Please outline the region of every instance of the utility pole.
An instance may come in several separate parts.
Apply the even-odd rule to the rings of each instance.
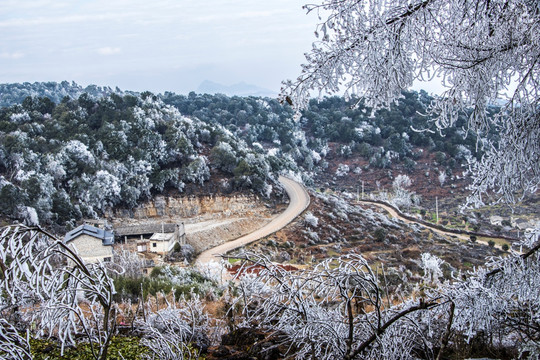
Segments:
[[[436,222],[438,225],[439,221],[438,206],[438,197],[436,197]]]
[[[364,182],[362,179],[362,199],[364,199]]]

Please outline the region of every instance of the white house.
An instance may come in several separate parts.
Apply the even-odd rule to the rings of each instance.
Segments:
[[[82,260],[88,263],[96,263],[100,261],[111,261],[113,256],[114,235],[112,232],[86,224],[84,224],[67,233],[64,238],[64,243],[68,244],[78,253]]]
[[[155,253],[166,254],[172,251],[176,243],[183,244],[185,240],[185,232],[184,223],[176,224],[174,232],[168,232],[154,233],[148,241],[147,247],[147,251],[153,252]]]
[[[173,249],[175,242],[175,238],[174,233],[156,233],[151,236],[149,241],[147,250],[151,252],[159,253],[163,254],[167,253]]]

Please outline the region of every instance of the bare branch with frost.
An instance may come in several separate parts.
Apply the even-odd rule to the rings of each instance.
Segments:
[[[2,317],[18,314],[24,323],[27,330],[32,323],[38,330],[35,336],[46,337],[54,336],[59,339],[63,351],[66,345],[75,344],[75,338],[81,334],[89,343],[92,355],[96,360],[106,358],[109,343],[115,329],[115,309],[112,296],[115,292],[113,281],[103,263],[93,264],[85,264],[72,249],[40,228],[30,228],[23,226],[12,226],[3,228],[0,238],[0,267],[2,271],[2,291],[1,295]]]
[[[286,271],[281,267],[272,265],[266,258],[254,255],[247,255],[246,260],[252,261],[254,265],[246,265],[243,272],[258,271],[258,276],[241,277],[240,290],[245,293],[240,296],[245,301],[243,325],[257,324],[264,329],[285,334],[290,346],[290,353],[299,358],[326,359],[335,359],[374,358],[372,354],[391,354],[397,358],[409,355],[411,349],[418,346],[423,347],[418,323],[412,315],[429,309],[437,305],[437,301],[411,301],[395,306],[385,295],[377,275],[360,255],[351,254],[337,259],[330,259],[318,265],[312,270]]]
[[[191,300],[186,300],[167,302],[167,307],[157,311],[144,320],[139,320],[137,323],[138,329],[142,332],[143,336],[142,343],[150,349],[149,355],[145,356],[149,359],[171,360],[182,359],[199,359],[199,351],[188,344],[205,341],[205,337],[210,329],[210,320],[208,316],[204,311],[204,305],[198,297],[194,295]]]
[[[5,319],[0,318],[0,354],[7,359],[22,360],[31,359],[30,348],[29,342],[27,337],[23,337],[16,328]]]
[[[308,53],[300,75],[296,80],[283,82],[280,98],[290,103],[298,110],[307,107],[312,91],[330,94],[344,92],[346,97],[354,95],[364,99],[368,107],[388,106],[401,96],[401,91],[411,87],[414,81],[440,79],[445,90],[433,103],[429,112],[434,118],[434,125],[440,130],[455,125],[460,115],[468,116],[467,128],[483,138],[491,128],[499,135],[498,143],[488,144],[483,160],[470,164],[475,174],[471,204],[482,205],[482,193],[494,191],[500,199],[512,203],[517,192],[535,193],[540,184],[540,124],[538,111],[540,102],[540,10],[536,1],[527,0],[491,1],[463,0],[377,0],[368,2],[353,0],[321,0],[320,4],[306,6],[307,12],[316,12],[326,17],[317,28],[316,34],[320,36]],[[488,112],[501,98],[504,102],[494,119],[488,118]]]

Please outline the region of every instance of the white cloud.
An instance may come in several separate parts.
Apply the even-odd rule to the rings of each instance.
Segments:
[[[4,52],[0,53],[0,58],[9,59],[18,59],[24,57],[24,54],[20,52]]]
[[[112,55],[119,54],[121,53],[121,49],[118,47],[102,47],[97,50],[98,53],[102,55]]]
[[[263,18],[268,18],[272,17],[281,16],[288,12],[284,10],[275,10],[273,11],[246,11],[237,13],[231,12],[227,12],[209,15],[200,16],[190,19],[192,22],[207,23],[215,22],[220,21],[225,21],[230,22],[236,20],[243,20],[248,19],[255,20]]]

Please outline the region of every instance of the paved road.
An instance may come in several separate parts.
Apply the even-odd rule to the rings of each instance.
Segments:
[[[281,229],[287,225],[303,212],[308,206],[310,202],[309,194],[301,184],[280,175],[279,180],[284,187],[290,199],[289,205],[285,211],[265,226],[249,234],[234,240],[225,243],[205,251],[200,254],[195,261],[202,264],[217,260],[216,257],[235,249],[253,242],[265,237]]]

